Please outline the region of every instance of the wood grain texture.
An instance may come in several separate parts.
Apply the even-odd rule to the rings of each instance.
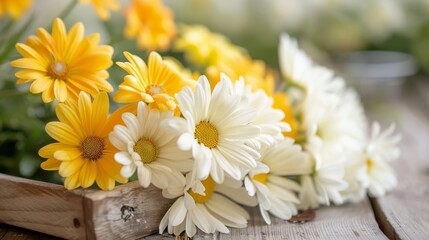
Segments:
[[[0,224],[0,239],[3,240],[54,240],[58,240],[60,239],[53,236],[47,235],[37,232],[12,226],[4,224]]]
[[[326,207],[316,210],[316,216],[314,220],[304,223],[292,223],[272,217],[272,225],[265,224],[257,208],[250,209],[251,218],[248,227],[243,229],[237,229],[231,228],[230,234],[204,234],[200,230],[193,239],[224,239],[226,240],[263,239],[336,239],[340,240],[347,239],[387,239],[385,235],[380,230],[374,217],[369,201],[367,200],[357,204],[348,204],[341,206],[336,206]],[[169,236],[165,235],[155,235],[143,238],[149,240],[173,239],[173,236]]]
[[[55,236],[72,239],[85,239],[85,230],[83,226],[76,226],[76,222],[84,222],[82,202],[82,197],[72,192],[66,190],[63,186],[42,182],[19,178],[6,175],[0,173],[0,222],[33,230],[50,234]]]
[[[402,154],[399,160],[393,163],[395,169],[398,176],[398,187],[392,191],[389,195],[376,200],[380,212],[378,217],[381,228],[385,228],[387,230],[386,234],[392,239],[429,239],[429,142],[429,109],[421,108],[420,102],[422,98],[415,93],[422,93],[429,94],[429,84],[419,84],[419,90],[412,90],[400,100],[393,103],[397,109],[398,113],[398,127],[402,134],[401,148]],[[425,85],[427,89],[422,89]]]
[[[152,186],[145,189],[139,186],[137,181],[116,188],[112,191],[106,192],[99,191],[85,194],[85,199],[84,203],[87,222],[88,225],[92,224],[91,228],[94,232],[88,232],[89,239],[134,239],[152,234],[158,231],[160,221],[165,213],[174,201],[172,200],[163,198],[159,189]]]

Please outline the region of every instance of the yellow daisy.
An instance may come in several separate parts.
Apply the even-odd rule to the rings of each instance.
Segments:
[[[32,6],[33,2],[32,0],[18,0],[20,1],[14,0],[1,0],[0,3],[0,16],[8,15],[14,19],[15,20],[19,19],[21,16],[23,14]]]
[[[64,185],[69,190],[81,187],[86,188],[91,186],[95,181],[102,190],[110,190],[114,188],[116,181],[123,183],[127,182],[127,179],[122,177],[120,173],[121,165],[115,162],[114,155],[118,150],[110,143],[108,135],[112,130],[114,125],[108,117],[109,111],[109,101],[107,93],[103,92],[95,96],[93,102],[88,94],[81,92],[77,101],[68,101],[64,103],[59,103],[56,107],[56,113],[59,121],[50,122],[46,126],[46,132],[58,142],[47,145],[39,150],[39,155],[47,160],[40,165],[45,170],[59,170],[59,174],[65,178]]]
[[[298,136],[298,123],[294,115],[294,111],[290,103],[288,98],[285,93],[278,92],[280,93],[277,93],[273,96],[274,100],[273,108],[279,109],[283,111],[285,115],[283,122],[285,122],[289,124],[291,128],[291,132],[283,132],[284,137],[289,137],[299,141]]]
[[[176,102],[174,96],[186,86],[190,86],[192,87],[196,85],[196,81],[188,79],[181,73],[177,70],[177,66],[174,66],[168,61],[163,60],[160,55],[155,52],[150,53],[148,61],[148,65],[139,57],[128,52],[123,52],[129,62],[118,62],[117,64],[126,71],[130,75],[124,76],[124,82],[119,85],[119,89],[114,96],[114,100],[121,103],[135,103],[139,101],[143,101],[150,104],[150,106],[161,110],[162,111],[176,109]]]
[[[183,51],[187,59],[194,64],[205,66],[216,66],[228,60],[228,62],[233,64],[238,60],[242,60],[244,56],[243,54],[245,51],[237,46],[234,45],[223,35],[210,32],[206,27],[198,25],[192,26],[185,25],[180,27],[180,37],[174,42],[174,49],[178,51]]]
[[[112,86],[105,80],[110,76],[106,69],[112,65],[111,57],[113,53],[113,48],[106,45],[98,45],[100,38],[99,34],[94,34],[84,37],[84,27],[82,23],[75,24],[68,33],[61,19],[57,19],[53,22],[52,35],[40,27],[37,31],[37,36],[31,36],[27,38],[26,44],[19,43],[15,46],[23,58],[12,61],[11,65],[15,67],[24,69],[17,72],[18,84],[32,82],[30,88],[30,92],[35,93],[42,93],[42,100],[47,103],[56,99],[62,102],[70,98],[76,100],[81,90],[89,93],[93,96],[97,95],[100,91],[113,91]]]
[[[103,20],[107,20],[110,18],[110,14],[109,10],[111,10],[116,11],[120,9],[120,4],[119,0],[80,0],[81,3],[92,3],[95,10],[99,17]]]
[[[127,22],[125,30],[125,36],[128,38],[137,38],[137,43],[139,48],[150,50],[159,50],[163,51],[168,49],[171,41],[176,35],[176,28],[173,17],[173,13],[164,5],[161,0],[132,0],[131,4],[125,11],[125,15]]]

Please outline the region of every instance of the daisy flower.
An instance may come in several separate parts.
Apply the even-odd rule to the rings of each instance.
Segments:
[[[23,13],[24,14],[32,5],[34,0],[22,0],[18,1],[14,0],[3,0],[1,1],[0,2],[0,16],[8,15],[12,17],[15,20],[19,19]]]
[[[268,225],[272,222],[268,213],[269,212],[279,218],[286,220],[291,218],[291,216],[297,214],[297,209],[296,205],[299,201],[295,193],[300,190],[299,184],[292,180],[283,177],[288,176],[296,176],[310,173],[312,169],[307,155],[304,153],[299,145],[294,145],[292,139],[286,138],[270,149],[265,153],[258,163],[257,167],[251,170],[245,178],[244,182],[247,190],[250,196],[256,196],[261,214]]]
[[[116,125],[113,132],[111,132],[109,136],[111,143],[121,151],[115,154],[115,160],[123,166],[121,170],[121,175],[126,178],[132,177],[137,168],[137,174],[140,185],[144,187],[148,187],[150,183],[154,184],[157,188],[165,189],[169,184],[184,183],[185,180],[181,172],[187,172],[191,170],[193,162],[191,153],[178,149],[176,142],[177,142],[178,135],[161,131],[160,132],[159,125],[162,120],[172,118],[174,114],[170,111],[160,112],[156,109],[149,109],[144,102],[139,102],[137,112],[137,116],[129,112],[122,115],[125,126],[121,125]]]
[[[286,93],[282,92],[278,92],[274,94],[273,98],[274,102],[273,104],[273,108],[281,110],[284,114],[284,118],[281,120],[287,123],[290,127],[290,131],[286,132],[282,132],[285,137],[289,137],[295,139],[295,140],[299,140],[298,127],[298,122],[295,115],[295,110],[292,105],[289,98]]]
[[[261,89],[251,92],[251,85],[245,85],[243,77],[235,82],[234,89],[234,93],[240,96],[248,101],[251,107],[256,108],[257,115],[255,119],[252,123],[261,129],[261,133],[258,137],[245,141],[249,146],[259,151],[261,151],[272,146],[279,141],[283,139],[283,132],[290,131],[290,127],[287,123],[282,121],[284,117],[284,113],[280,110],[272,108],[274,100],[270,97]]]
[[[164,5],[161,0],[132,0],[130,6],[125,11],[126,22],[127,22],[124,33],[127,38],[136,38],[137,40],[138,47],[142,49],[163,51],[168,49],[172,40],[176,35],[176,28],[173,17],[173,13]]]
[[[185,76],[178,71],[176,66],[174,66],[168,61],[164,61],[158,53],[154,52],[149,53],[148,65],[139,57],[128,52],[124,52],[124,55],[129,62],[118,62],[117,64],[129,74],[124,77],[124,82],[119,85],[119,89],[114,96],[114,101],[122,103],[135,103],[141,101],[148,103],[153,107],[160,109],[161,111],[170,110],[176,110],[176,105],[174,95],[180,91],[186,86],[195,86],[196,82],[185,78]]]
[[[371,137],[370,138],[366,150],[366,166],[368,177],[368,191],[371,196],[377,197],[385,195],[387,191],[392,190],[397,184],[397,180],[394,171],[391,167],[388,162],[399,157],[400,153],[399,147],[397,146],[401,138],[399,134],[394,134],[395,128],[393,124],[386,130],[382,132],[379,123],[375,122],[372,127]]]
[[[197,228],[206,233],[213,233],[218,232],[225,233],[229,233],[228,227],[243,228],[247,227],[247,222],[250,218],[249,214],[240,206],[224,196],[228,196],[235,195],[235,199],[239,198],[244,199],[247,195],[244,189],[234,189],[234,191],[224,192],[220,191],[214,180],[209,175],[204,181],[196,180],[195,182],[191,176],[192,172],[186,175],[186,185],[182,187],[183,190],[180,196],[165,214],[160,223],[159,228],[159,233],[162,234],[166,228],[170,234],[174,234],[177,236],[185,230],[187,237],[192,237],[197,233]],[[166,195],[164,190],[164,197],[173,198],[177,196],[172,196]],[[199,188],[198,192],[192,191]]]
[[[172,131],[178,131],[181,135],[178,141],[179,147],[184,150],[192,150],[192,154],[195,161],[194,166],[195,175],[199,179],[204,179],[211,175],[215,182],[222,183],[224,179],[224,171],[238,181],[242,178],[242,173],[248,171],[256,166],[256,161],[261,156],[258,152],[245,144],[244,142],[259,136],[260,130],[257,126],[250,124],[256,120],[257,115],[256,111],[245,101],[239,96],[231,93],[232,89],[232,85],[231,81],[227,76],[223,75],[221,80],[211,93],[209,82],[205,76],[201,76],[194,91],[188,87],[184,88],[181,92],[176,95],[179,105],[180,110],[185,118],[175,118],[165,122],[165,126]]]
[[[110,74],[106,71],[112,64],[111,57],[113,53],[113,48],[106,45],[99,46],[98,43],[100,38],[99,34],[94,34],[84,37],[84,26],[80,23],[75,24],[67,34],[63,21],[57,18],[54,22],[51,35],[45,30],[40,27],[37,31],[37,36],[31,36],[27,38],[26,44],[19,43],[15,46],[23,58],[12,61],[11,65],[15,67],[25,69],[19,71],[15,74],[18,79],[17,83],[20,84],[28,82],[32,82],[30,88],[30,92],[35,93],[42,93],[42,100],[46,103],[56,100],[63,102],[68,99],[77,99],[80,91],[84,91],[95,97],[101,91],[113,91],[112,87],[106,80]]]
[[[120,173],[121,165],[114,161],[114,154],[118,151],[110,142],[108,137],[113,125],[110,121],[108,116],[109,112],[109,102],[107,93],[103,92],[95,96],[93,102],[88,94],[81,92],[77,102],[73,101],[68,101],[65,103],[59,103],[56,107],[56,113],[59,121],[50,122],[46,126],[46,132],[58,142],[47,145],[39,150],[39,156],[48,159],[40,165],[45,170],[59,170],[59,174],[65,178],[64,185],[69,190],[80,187],[89,188],[95,181],[99,187],[104,190],[110,190],[114,188],[115,184],[115,180],[121,183],[127,182],[127,178],[122,177]]]
[[[110,18],[110,14],[109,10],[111,10],[116,11],[120,9],[120,4],[119,0],[80,0],[80,2],[85,4],[92,3],[95,10],[99,17],[103,20],[107,20]]]
[[[279,52],[279,63],[281,71],[285,79],[299,84],[302,80],[302,78],[305,72],[312,67],[312,62],[310,58],[298,47],[297,41],[286,34],[282,34],[280,39]]]

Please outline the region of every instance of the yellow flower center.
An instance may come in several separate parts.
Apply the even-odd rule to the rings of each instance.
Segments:
[[[94,161],[98,159],[102,156],[105,145],[104,141],[102,138],[94,136],[89,136],[82,141],[81,145],[82,157],[86,159],[92,160]]]
[[[153,84],[149,85],[146,89],[146,92],[151,95],[159,94],[164,93],[165,93],[165,92],[161,86],[157,84]]]
[[[373,165],[373,161],[371,159],[367,159],[366,163],[367,165],[367,170],[369,171],[371,169]]]
[[[266,173],[259,173],[261,174],[257,174],[253,176],[253,178],[254,180],[259,182],[263,184],[266,184],[268,179],[268,174]]]
[[[66,63],[54,61],[54,62],[51,63],[48,69],[48,73],[51,78],[56,79],[67,80],[68,68]]]
[[[195,131],[195,137],[198,141],[198,143],[203,144],[207,147],[210,148],[214,148],[218,145],[219,135],[217,129],[210,123],[206,121],[202,121],[196,126]]]
[[[143,162],[143,163],[148,164],[152,162],[157,159],[158,153],[159,152],[157,147],[151,140],[144,138],[140,138],[136,143],[134,147],[134,151],[139,154]]]
[[[216,185],[213,179],[209,176],[209,177],[201,182],[205,188],[205,195],[201,195],[192,191],[192,189],[189,189],[188,192],[192,197],[196,203],[204,203],[208,201],[211,197],[214,191],[214,189]]]

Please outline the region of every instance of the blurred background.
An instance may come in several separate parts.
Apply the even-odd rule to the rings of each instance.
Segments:
[[[253,58],[262,60],[274,69],[278,69],[278,46],[280,34],[285,32],[297,38],[300,46],[319,64],[332,67],[360,92],[367,110],[387,118],[394,119],[394,107],[386,104],[390,98],[395,98],[407,84],[414,79],[423,79],[428,82],[429,64],[429,0],[423,0],[236,0],[164,0],[165,4],[173,11],[176,24],[199,24],[228,37],[232,43],[246,49]],[[84,22],[86,34],[98,32],[102,35],[102,43],[111,45],[115,48],[114,61],[123,61],[122,51],[126,50],[135,53],[143,51],[136,48],[135,40],[123,39],[124,22],[123,11],[114,12],[108,21],[100,20],[90,5],[78,4],[72,6],[75,0],[34,0],[30,9],[18,20],[12,20],[8,15],[2,15],[0,0],[0,93],[0,172],[13,175],[56,182],[60,181],[57,174],[42,171],[39,166],[42,160],[37,154],[38,149],[52,141],[43,130],[47,122],[55,119],[52,105],[43,104],[39,95],[28,94],[28,85],[16,85],[15,71],[7,62],[18,57],[14,45],[34,33],[37,27],[49,28],[54,17],[66,16],[65,21],[68,27],[79,21]],[[124,75],[115,64],[109,71],[111,75],[110,81],[116,90]],[[182,59],[180,53],[170,52],[163,53]],[[130,3],[126,0],[122,0],[121,4],[125,7]]]

